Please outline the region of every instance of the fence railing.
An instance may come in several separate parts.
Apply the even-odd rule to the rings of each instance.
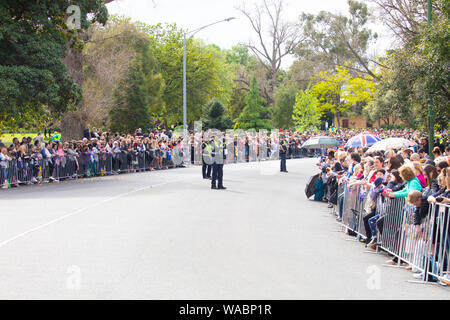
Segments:
[[[182,148],[168,149],[163,152],[154,150],[112,153],[102,152],[93,154],[83,153],[75,155],[55,155],[47,159],[28,157],[2,162],[0,168],[0,187],[25,185],[43,183],[55,181],[110,175],[124,173],[148,171],[156,169],[161,165],[165,167],[176,167],[176,163],[185,165],[202,163],[201,158],[200,144],[182,146]],[[235,154],[234,146],[228,146],[229,154],[225,164],[248,162],[253,162],[278,159],[278,157],[274,158],[274,152],[260,152],[255,145],[251,145],[251,149],[246,152],[242,147]],[[318,150],[310,150],[293,148],[288,154],[289,159],[317,156]],[[155,160],[157,156],[162,159],[159,163]]]
[[[450,260],[450,231],[449,227],[450,221],[449,217],[450,205],[446,204],[433,204],[429,207],[432,214],[430,217],[430,223],[432,226],[428,234],[431,238],[428,248],[427,261],[427,273],[432,276],[440,280],[446,279],[447,283],[450,278],[450,272],[449,268]]]
[[[178,149],[171,149],[157,156],[161,158],[159,162],[152,151],[146,151],[111,153],[101,152],[93,154],[84,153],[75,155],[53,155],[49,158],[35,157],[26,157],[2,162],[0,168],[0,186],[16,186],[63,180],[100,176],[112,175],[116,174],[147,171],[157,169],[160,165],[164,167],[174,167],[189,164],[191,159],[185,159],[185,155]],[[176,156],[180,158],[175,163],[172,158]],[[175,155],[178,151],[182,155]]]
[[[450,241],[449,216],[450,204],[430,203],[428,214],[418,225],[414,225],[415,206],[407,203],[406,198],[389,199],[384,197],[377,202],[376,213],[379,217],[376,224],[376,232],[377,244],[381,249],[397,258],[398,266],[403,262],[413,267],[421,276],[421,282],[437,281],[444,280],[448,282],[450,278],[449,266],[450,262]],[[342,212],[341,225],[361,238],[366,238],[365,229],[363,219],[369,212],[366,207],[369,196],[364,186],[356,186],[348,187],[346,183],[339,186],[338,195],[343,197],[343,201],[338,201],[337,207],[333,212]]]

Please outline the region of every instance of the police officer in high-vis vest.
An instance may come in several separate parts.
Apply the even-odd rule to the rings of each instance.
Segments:
[[[286,168],[286,159],[288,148],[288,146],[285,136],[281,136],[281,139],[279,143],[279,151],[281,163],[280,164],[280,172],[288,172]]]
[[[203,179],[211,179],[212,161],[213,161],[212,156],[212,150],[211,146],[207,140],[205,139],[204,138],[201,146],[202,154],[202,173]]]
[[[223,186],[223,171],[224,161],[226,158],[227,154],[225,140],[221,141],[217,139],[213,136],[211,143],[213,160],[214,160],[212,171],[212,178],[211,189],[215,189],[224,190],[227,188]],[[215,185],[217,180],[217,186]]]

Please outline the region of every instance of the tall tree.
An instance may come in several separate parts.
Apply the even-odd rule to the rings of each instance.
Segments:
[[[146,76],[145,81],[153,90],[148,93],[151,100],[149,108],[151,112],[159,112],[165,108],[162,98],[162,92],[164,88],[164,84],[158,63],[152,49],[149,37],[128,19],[111,16],[105,27],[93,26],[90,30],[90,39],[86,45],[83,53],[84,59],[83,71],[84,75],[83,87],[84,95],[84,107],[88,123],[92,126],[100,126],[107,127],[109,110],[115,106],[114,93],[118,85],[123,85],[123,81],[129,74],[129,70],[136,59],[144,59],[145,72]]]
[[[166,85],[164,91],[164,102],[166,107],[163,113],[157,114],[166,121],[170,122],[177,121],[182,121],[183,111],[182,93],[183,91],[183,30],[177,28],[175,24],[164,26],[160,24],[152,26],[142,24],[142,29],[153,39],[154,51]],[[187,102],[188,112],[187,117],[188,123],[192,123],[200,118],[202,114],[202,108],[210,99],[221,94],[219,74],[220,76],[220,61],[217,57],[217,50],[210,46],[205,46],[202,42],[192,38],[188,38],[186,43],[187,59]]]
[[[237,125],[239,129],[253,129],[257,130],[262,129],[272,129],[272,122],[270,118],[269,110],[264,106],[265,102],[263,98],[260,97],[257,80],[253,77],[250,85],[250,89],[245,99],[246,106],[245,107],[237,120]]]
[[[318,112],[322,115],[332,114],[336,116],[338,122],[337,125],[340,126],[340,117],[346,114],[351,107],[365,105],[371,101],[375,95],[376,89],[373,81],[359,77],[353,77],[347,67],[337,67],[337,72],[326,72],[320,73],[316,76],[315,83],[311,88],[311,93],[317,97],[319,102],[318,108]]]
[[[296,129],[301,132],[310,131],[315,131],[319,129],[321,116],[320,116],[318,108],[319,103],[315,96],[308,90],[302,91],[296,95],[295,99],[295,103],[293,107],[293,111],[292,118]]]
[[[0,1],[0,122],[6,126],[10,118],[16,119],[33,111],[38,111],[42,104],[50,108],[53,114],[60,114],[69,108],[77,105],[81,99],[81,89],[68,74],[62,60],[69,45],[78,46],[77,31],[68,27],[66,11],[72,2],[68,0],[45,0],[39,1],[26,0],[22,1]],[[103,1],[95,0],[81,0],[76,2],[80,10],[80,28],[85,31],[92,22],[106,23],[107,11]]]
[[[224,130],[233,128],[234,124],[229,117],[225,115],[226,110],[222,103],[216,99],[212,99],[209,103],[205,105],[202,120],[204,129],[215,129],[223,131]]]
[[[428,0],[368,0],[376,5],[379,17],[388,27],[391,30],[398,40],[405,44],[417,38],[421,32],[421,27],[427,23]],[[448,7],[448,0],[434,0],[432,2],[434,18],[439,18],[443,16],[445,10],[444,2],[447,2]]]
[[[285,9],[283,0],[263,0],[260,6],[256,5],[253,11],[247,9],[244,4],[238,9],[249,21],[253,30],[256,34],[258,39],[258,44],[248,43],[247,45],[252,51],[269,73],[270,85],[270,90],[267,102],[269,104],[273,103],[278,83],[278,77],[283,59],[289,54],[293,54],[296,47],[302,40],[302,34],[296,24],[284,20],[283,15]]]
[[[385,92],[379,91],[377,95],[374,100],[369,103],[365,109],[366,114],[367,114],[369,119],[373,122],[377,121],[379,125],[390,125],[396,123],[401,116],[404,110],[404,105],[398,106],[395,100],[395,96],[393,90],[388,90]],[[410,126],[414,126],[411,121]]]
[[[376,2],[384,8],[386,23],[390,24],[397,37],[404,46],[389,53],[384,59],[383,64],[389,67],[384,70],[383,82],[380,86],[375,105],[382,105],[384,101],[391,101],[392,107],[403,121],[412,126],[417,126],[423,128],[428,125],[428,119],[426,109],[431,103],[435,114],[435,124],[442,129],[448,128],[450,120],[450,111],[448,102],[450,98],[448,85],[450,81],[449,67],[450,63],[449,53],[450,49],[449,31],[450,2],[446,0],[439,0],[433,1],[433,22],[432,27],[428,29],[423,7],[425,2],[420,0],[418,7],[416,1],[395,1],[387,0]],[[392,12],[388,14],[386,10],[391,7]]]
[[[295,103],[298,90],[296,86],[292,82],[288,82],[281,85],[278,90],[275,97],[275,102],[272,109],[272,116],[274,123],[277,128],[290,128],[292,124],[292,119],[293,107]]]
[[[133,132],[138,128],[148,129],[151,125],[150,118],[150,112],[148,108],[148,102],[145,95],[146,91],[142,84],[146,80],[141,65],[135,63],[131,68],[125,81],[121,81],[120,86],[116,89],[114,97],[115,106],[109,110],[110,124],[110,128],[114,131],[124,134]]]
[[[151,114],[163,109],[162,96],[164,89],[164,83],[161,74],[157,72],[156,58],[153,55],[153,51],[148,38],[142,38],[136,46],[136,54],[127,73],[127,77],[119,82],[114,92],[114,103],[109,109],[109,122],[113,130],[125,133],[133,132],[138,128],[147,129],[151,127]]]
[[[370,43],[377,39],[377,34],[372,32],[367,26],[370,16],[370,14],[366,4],[356,1],[348,0],[349,10],[349,18],[345,15],[322,11],[317,15],[309,14],[302,14],[300,21],[304,27],[303,31],[306,38],[297,48],[296,53],[300,60],[305,60],[312,61],[318,65],[323,64],[328,65],[328,70],[332,70],[336,66],[343,66],[345,63],[353,73],[370,75],[374,80],[380,80],[378,76],[373,72],[370,64],[377,62],[367,52]]]

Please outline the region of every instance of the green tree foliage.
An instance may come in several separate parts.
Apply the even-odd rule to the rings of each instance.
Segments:
[[[145,86],[145,75],[142,61],[139,61],[132,66],[129,71],[126,79],[120,83],[120,86],[116,89],[114,97],[115,103],[114,107],[109,111],[110,121],[110,126],[113,131],[124,133],[134,132],[138,128],[142,128],[145,130],[151,126],[150,117],[149,102],[146,94],[148,90]]]
[[[89,30],[92,34],[84,52],[84,75],[85,79],[83,84],[84,96],[84,106],[87,110],[88,122],[93,126],[108,126],[110,111],[118,106],[114,97],[118,87],[123,85],[130,74],[130,70],[138,59],[142,60],[141,66],[144,76],[142,85],[147,88],[145,92],[149,110],[151,114],[164,112],[165,108],[162,96],[164,89],[164,83],[158,62],[153,52],[149,36],[127,18],[112,16],[105,27],[95,26]]]
[[[319,102],[318,108],[318,112],[322,115],[332,114],[337,116],[338,122],[337,126],[340,126],[339,120],[340,116],[345,115],[350,109],[356,105],[365,105],[370,102],[375,94],[376,88],[374,83],[368,76],[364,77],[353,77],[347,67],[336,67],[337,71],[335,73],[331,72],[325,72],[319,73],[316,77],[316,82],[311,88],[311,93],[317,97]]]
[[[426,20],[420,15],[410,17],[415,30],[405,31],[404,35],[399,34],[405,42],[404,46],[388,54],[383,61],[383,65],[387,66],[384,71],[378,94],[371,109],[375,115],[381,116],[382,112],[376,112],[388,103],[400,118],[410,126],[426,127],[428,123],[427,109],[430,102],[433,106],[437,127],[441,129],[447,128],[450,121],[450,106],[448,102],[450,98],[448,86],[450,82],[450,75],[449,71],[450,62],[449,58],[450,36],[448,31],[450,26],[449,19],[449,0],[433,1],[433,22],[432,27],[428,29]],[[397,32],[407,29],[401,28]],[[401,26],[399,21],[396,26]],[[390,22],[394,24],[395,20]]]
[[[75,106],[81,99],[81,90],[67,74],[65,65],[62,60],[69,43],[78,47],[77,30],[70,30],[66,24],[67,19],[66,10],[73,2],[66,0],[25,0],[21,1],[0,1],[0,128],[4,129],[10,126],[10,120],[16,121],[34,111],[37,113],[44,104],[55,113],[61,113],[71,106]],[[81,8],[81,29],[84,30],[93,22],[105,23],[107,18],[107,10],[102,0],[81,0],[76,3]],[[90,18],[88,22],[88,13]]]
[[[336,66],[342,66],[345,64],[355,72],[370,75],[373,79],[380,80],[372,71],[369,64],[371,59],[367,54],[367,50],[371,42],[377,39],[377,34],[372,32],[367,26],[370,17],[370,13],[365,3],[352,0],[348,0],[349,10],[349,16],[330,12],[322,11],[317,15],[307,14],[302,14],[300,23],[304,26],[303,31],[306,38],[297,48],[296,53],[300,60],[302,59],[315,62],[316,67],[322,68],[327,65],[329,71]]]
[[[236,124],[239,129],[253,129],[257,130],[262,129],[272,129],[272,122],[270,118],[270,114],[268,109],[264,106],[266,102],[260,95],[259,92],[258,83],[256,77],[252,77],[250,85],[250,89],[245,99],[246,106],[241,113],[238,119]]]
[[[225,55],[226,60],[226,64],[227,63],[231,65],[238,65],[245,66],[249,65],[251,57],[250,56],[248,47],[241,45],[236,45],[231,48],[231,50],[228,50]]]
[[[154,26],[141,25],[142,29],[151,37],[155,55],[157,59],[165,84],[163,99],[166,107],[164,111],[157,115],[169,122],[178,121],[182,121],[183,115],[183,30],[178,29],[175,24],[163,26],[159,24]],[[203,45],[200,41],[188,37],[186,43],[187,59],[187,93],[188,123],[192,123],[201,118],[203,106],[211,99],[222,94],[220,86],[220,62],[217,55],[217,48]]]
[[[235,84],[232,89],[232,92],[230,97],[230,101],[228,107],[228,114],[229,112],[231,118],[233,119],[237,119],[244,108],[245,106],[245,98],[248,91],[248,89],[244,86],[240,84],[236,83]]]
[[[309,131],[315,131],[319,129],[320,123],[320,119],[321,117],[318,110],[319,103],[314,94],[308,90],[302,91],[296,95],[295,99],[295,103],[293,109],[292,119],[295,125],[296,129],[302,132]]]
[[[205,105],[203,112],[203,116],[202,120],[203,124],[203,128],[208,129],[216,129],[221,130],[232,129],[234,125],[229,116],[225,116],[226,110],[222,103],[216,99],[212,99],[209,103]]]
[[[404,112],[404,107],[398,105],[393,90],[387,89],[386,88],[386,92],[380,90],[375,97],[375,99],[369,103],[365,109],[365,113],[372,122],[378,121],[380,125],[390,125],[398,120]],[[414,124],[411,121],[410,125]]]
[[[272,111],[272,115],[275,127],[280,128],[289,128],[292,124],[292,117],[293,107],[295,103],[296,97],[298,91],[296,85],[295,87],[292,83],[288,83],[284,86],[280,87],[277,91],[275,98],[275,102]]]

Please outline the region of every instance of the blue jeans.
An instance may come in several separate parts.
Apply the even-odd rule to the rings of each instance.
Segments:
[[[342,196],[339,196],[338,200],[339,212],[339,217],[342,218],[343,214],[343,207],[344,199],[344,195],[340,195]]]
[[[7,168],[1,168],[1,174],[2,172],[1,176],[2,180],[1,178],[2,181],[0,181],[0,185],[3,185],[4,183],[8,178],[8,172]]]
[[[377,233],[376,232],[376,223],[380,217],[380,214],[378,214],[368,220],[369,225],[372,233],[372,236],[375,237]]]

